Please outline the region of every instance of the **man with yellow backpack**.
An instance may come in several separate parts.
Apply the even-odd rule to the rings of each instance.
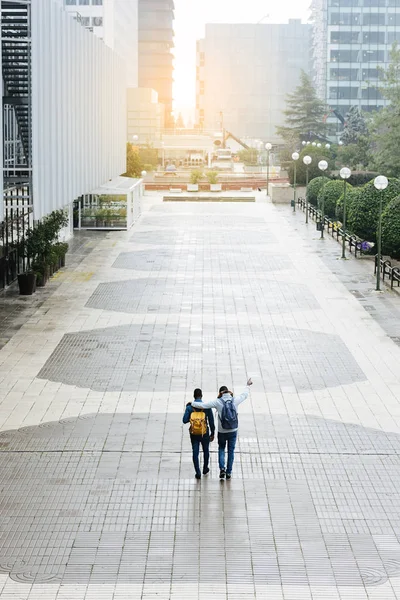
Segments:
[[[190,423],[189,431],[192,446],[193,460],[195,471],[195,475],[196,479],[201,479],[201,473],[199,459],[200,443],[203,449],[203,457],[204,461],[203,468],[203,475],[208,475],[209,471],[209,443],[214,440],[215,425],[213,413],[211,409],[203,409],[199,407],[193,408],[191,402],[186,405],[186,409],[183,418],[183,424]],[[202,403],[202,390],[197,388],[194,391],[193,395],[196,402]]]

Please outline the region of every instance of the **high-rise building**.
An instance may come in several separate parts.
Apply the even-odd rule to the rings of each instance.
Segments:
[[[173,98],[173,56],[171,52],[174,38],[173,24],[174,16],[174,0],[139,0],[139,65],[138,70],[139,88],[152,88],[157,92],[159,102],[165,106],[165,123],[167,127],[171,125],[171,121]]]
[[[135,88],[138,84],[138,0],[61,0],[67,10],[72,13],[81,24],[91,30],[94,34],[102,39],[111,48],[125,60],[127,74],[127,88]]]
[[[339,138],[343,127],[343,120],[351,106],[357,106],[365,112],[373,112],[386,104],[378,89],[378,83],[380,75],[380,68],[386,68],[390,61],[390,51],[394,41],[400,40],[400,0],[313,0],[312,7],[313,30],[312,37],[312,46],[315,84],[319,95],[328,105],[330,109],[328,120],[330,136]]]
[[[300,70],[310,71],[309,53],[310,45],[310,27],[299,20],[290,20],[288,24],[207,24],[205,38],[197,43],[197,83],[196,126],[201,129],[211,130],[223,127],[238,137],[257,138],[276,143],[280,141],[276,133],[276,126],[283,124],[286,95],[294,90],[299,81]]]

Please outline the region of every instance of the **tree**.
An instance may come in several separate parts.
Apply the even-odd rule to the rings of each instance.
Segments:
[[[391,62],[386,70],[380,69],[382,83],[379,88],[380,94],[389,101],[389,105],[376,113],[371,126],[375,145],[373,157],[373,165],[376,170],[382,170],[386,175],[395,177],[400,176],[400,154],[399,150],[400,138],[400,50],[395,42],[390,53],[390,58]]]
[[[352,106],[346,116],[346,123],[342,134],[341,139],[344,145],[357,144],[360,138],[368,136],[368,130],[366,120],[362,112],[358,106]]]
[[[285,118],[285,125],[277,127],[277,133],[285,140],[291,137],[295,133],[298,140],[308,139],[312,137],[324,136],[326,128],[324,118],[326,114],[326,106],[317,96],[315,89],[312,84],[311,78],[303,71],[300,72],[300,83],[293,93],[287,95],[286,100],[287,109],[283,111]]]
[[[339,164],[345,165],[354,170],[362,170],[367,168],[371,161],[371,141],[369,136],[360,136],[357,141],[357,143],[353,143],[339,147],[338,150],[338,156]]]
[[[140,176],[143,169],[143,166],[140,157],[139,153],[139,149],[132,144],[127,142],[127,157],[126,176],[134,178]]]

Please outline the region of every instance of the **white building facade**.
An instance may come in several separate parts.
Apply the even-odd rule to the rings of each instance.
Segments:
[[[87,28],[104,41],[104,43],[122,57],[126,65],[127,88],[134,88],[138,86],[138,0],[57,0],[63,3],[67,11],[73,14],[83,26]]]
[[[312,41],[314,76],[315,85],[320,98],[326,102],[331,111],[328,120],[332,139],[339,138],[343,127],[342,121],[351,107],[356,106],[366,112],[373,112],[386,104],[378,89],[381,68],[386,69],[390,62],[390,51],[394,41],[400,41],[400,0],[313,0],[312,7],[313,30]]]

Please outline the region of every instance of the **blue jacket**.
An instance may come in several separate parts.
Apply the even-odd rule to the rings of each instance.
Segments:
[[[209,433],[208,426],[210,427],[211,432],[211,436],[213,436],[215,431],[214,415],[211,409],[203,409],[206,415],[207,425],[207,433]],[[191,405],[187,406],[182,420],[184,424],[189,423],[190,421],[190,416],[192,412],[196,409],[195,409]],[[196,402],[201,403],[202,399],[197,397]],[[203,410],[199,406],[197,410]]]

